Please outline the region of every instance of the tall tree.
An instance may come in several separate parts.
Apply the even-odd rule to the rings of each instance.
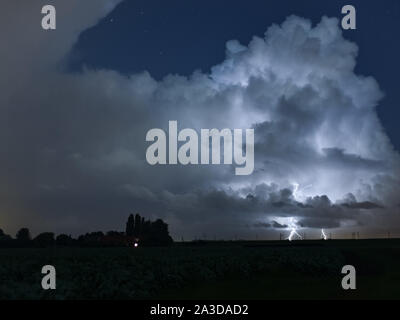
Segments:
[[[69,246],[73,244],[74,243],[74,239],[69,235],[63,234],[61,234],[56,237],[56,244],[62,246]]]
[[[138,238],[141,233],[141,223],[142,219],[140,215],[138,213],[135,215],[135,219],[134,236]]]
[[[133,214],[130,214],[128,218],[128,220],[126,224],[126,235],[129,236],[134,236],[135,222]]]
[[[169,234],[168,225],[162,219],[158,219],[154,222],[145,219],[138,214],[133,215],[131,214],[128,219],[127,225],[127,229],[126,235],[131,236],[130,230],[131,231],[133,225],[133,236],[139,238],[140,243],[147,245],[170,245],[173,241]]]
[[[34,240],[33,240],[36,245],[40,246],[45,247],[49,246],[54,245],[55,241],[54,237],[54,233],[50,232],[44,232],[35,237]]]
[[[31,239],[31,237],[30,232],[28,228],[22,228],[17,232],[16,237],[16,239],[20,241],[30,241]]]
[[[5,234],[1,228],[0,231],[0,241],[8,241],[12,239],[9,235]]]

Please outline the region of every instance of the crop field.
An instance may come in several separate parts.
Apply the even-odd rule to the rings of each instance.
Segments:
[[[388,240],[339,240],[317,241],[274,241],[177,243],[168,247],[112,248],[26,248],[0,249],[0,299],[194,299],[379,299],[400,299],[400,240]],[[352,264],[357,270],[357,290],[343,290],[341,286],[342,275],[341,270],[345,264]],[[45,265],[52,265],[56,268],[57,290],[43,290],[41,286],[42,275],[41,268]]]

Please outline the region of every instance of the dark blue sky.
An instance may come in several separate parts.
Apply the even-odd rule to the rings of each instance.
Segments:
[[[341,7],[347,4],[355,5],[357,12],[357,30],[344,31],[345,37],[356,42],[360,48],[356,72],[360,74],[373,76],[379,83],[385,95],[378,108],[378,114],[394,146],[400,151],[400,127],[397,123],[400,113],[400,92],[398,88],[400,45],[398,34],[400,27],[400,0],[370,1],[322,1],[318,0],[296,1],[281,0],[277,1],[256,0],[250,1],[214,1],[208,0],[198,1],[176,0],[165,1],[145,0],[126,0],[96,26],[88,30],[82,34],[70,57],[70,67],[74,70],[78,70],[84,65],[91,67],[114,69],[126,74],[148,70],[154,78],[159,79],[170,73],[189,75],[197,68],[205,72],[224,59],[226,40],[237,39],[243,44],[247,45],[253,35],[261,36],[272,23],[282,23],[287,16],[293,14],[310,19],[315,23],[319,22],[322,15],[341,17]]]

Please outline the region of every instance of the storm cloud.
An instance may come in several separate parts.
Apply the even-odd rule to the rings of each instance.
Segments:
[[[306,19],[290,15],[281,25],[267,26],[264,38],[254,37],[248,45],[234,40],[226,42],[226,58],[208,73],[196,71],[189,77],[170,74],[158,82],[147,72],[126,76],[112,70],[84,69],[80,72],[70,72],[65,66],[80,34],[110,12],[120,1],[55,1],[59,18],[56,32],[44,32],[36,19],[43,1],[26,1],[23,12],[13,0],[1,3],[0,34],[6,50],[1,51],[0,141],[1,145],[0,172],[0,223],[3,229],[15,231],[22,224],[30,226],[36,232],[48,230],[71,233],[120,228],[132,210],[150,218],[161,217],[169,223],[173,236],[195,237],[204,232],[228,238],[234,234],[251,235],[253,228],[281,229],[288,225],[285,219],[295,217],[299,228],[336,228],[350,226],[390,225],[398,221],[399,159],[381,125],[376,113],[376,107],[383,95],[375,78],[354,74],[358,50],[357,45],[344,38],[336,18],[323,17],[317,26]],[[180,128],[255,129],[255,170],[251,176],[234,176],[234,166],[152,166],[146,163],[146,132],[154,127],[167,130],[168,120],[177,120]]]

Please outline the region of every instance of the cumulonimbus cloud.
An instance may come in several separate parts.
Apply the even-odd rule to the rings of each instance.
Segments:
[[[263,38],[256,37],[246,46],[233,39],[226,44],[226,59],[207,73],[196,72],[190,77],[170,75],[157,82],[147,72],[125,76],[111,70],[84,70],[78,73],[65,72],[60,66],[68,56],[80,32],[92,25],[118,3],[102,0],[103,9],[93,12],[94,2],[90,1],[75,26],[60,31],[65,39],[58,39],[33,30],[29,37],[45,43],[52,39],[49,53],[34,53],[25,62],[20,51],[24,46],[11,45],[3,56],[12,62],[1,71],[0,80],[4,89],[0,107],[1,141],[4,154],[0,161],[3,179],[0,183],[4,227],[16,228],[23,221],[40,231],[47,228],[63,231],[81,232],[90,229],[117,228],[130,210],[167,218],[174,234],[192,237],[203,230],[230,236],[237,231],[251,233],[254,226],[280,229],[286,223],[276,218],[296,217],[299,225],[312,228],[335,228],[345,225],[388,225],[398,220],[395,212],[398,204],[395,192],[399,187],[399,159],[383,129],[376,114],[376,107],[383,95],[373,78],[355,74],[358,46],[344,38],[337,19],[324,17],[315,27],[306,19],[290,16],[282,24],[269,27]],[[152,128],[167,128],[169,120],[177,120],[180,128],[255,128],[255,172],[249,177],[235,177],[232,166],[150,166],[145,162],[146,132]],[[24,26],[14,28],[13,37],[24,39]],[[66,11],[73,14],[76,3],[72,0]]]

